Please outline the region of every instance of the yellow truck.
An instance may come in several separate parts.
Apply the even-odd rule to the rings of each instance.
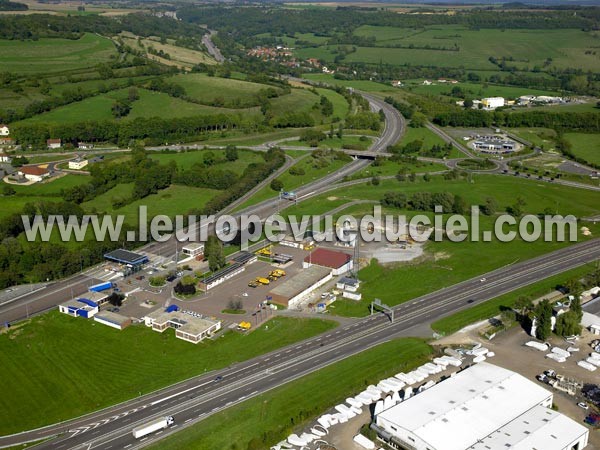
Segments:
[[[265,285],[269,285],[270,283],[270,282],[267,278],[259,277],[255,279],[255,281],[261,284]]]
[[[271,272],[274,276],[281,277],[286,275],[286,273],[285,271],[280,269],[277,269]]]

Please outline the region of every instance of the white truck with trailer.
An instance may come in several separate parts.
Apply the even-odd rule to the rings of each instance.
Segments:
[[[139,426],[133,429],[133,434],[134,438],[138,439],[152,433],[162,429],[166,429],[174,423],[174,420],[172,416],[164,416],[166,417],[161,417],[154,420],[145,424]]]

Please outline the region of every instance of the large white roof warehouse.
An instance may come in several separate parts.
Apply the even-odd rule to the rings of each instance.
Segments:
[[[551,406],[553,395],[537,384],[512,371],[487,363],[479,363],[403,402],[377,415],[376,422],[378,427],[391,435],[392,441],[400,447],[412,450],[465,450],[470,449],[485,450],[528,449],[559,450],[575,448],[581,450],[587,445],[588,429],[562,415],[544,417],[543,413]],[[561,438],[549,440],[544,433],[545,418],[557,424]],[[522,429],[522,431],[511,436],[500,435]],[[531,420],[522,420],[527,415],[531,416]],[[568,441],[569,446],[561,444]]]

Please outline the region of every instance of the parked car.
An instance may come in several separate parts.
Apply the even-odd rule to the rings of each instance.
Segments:
[[[177,277],[175,275],[171,275],[166,278],[166,281],[171,282],[173,282]]]
[[[584,402],[580,402],[576,405],[585,410],[586,410],[590,409],[589,408],[588,404]]]

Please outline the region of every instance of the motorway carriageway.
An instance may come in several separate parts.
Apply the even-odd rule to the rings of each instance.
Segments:
[[[216,372],[172,386],[161,391],[94,415],[76,426],[68,427],[72,432],[56,440],[41,444],[35,448],[71,449],[76,448],[108,449],[117,448],[133,449],[142,447],[233,405],[381,343],[402,335],[410,335],[410,330],[419,325],[428,324],[437,319],[562,272],[600,259],[600,239],[595,239],[562,249],[546,255],[502,268],[484,275],[486,281],[475,278],[420,297],[395,307],[395,321],[392,325],[388,318],[380,313],[328,332],[324,334]],[[131,429],[159,415],[174,415],[175,426],[138,441],[133,438]],[[217,376],[222,377],[221,381],[214,381]]]

